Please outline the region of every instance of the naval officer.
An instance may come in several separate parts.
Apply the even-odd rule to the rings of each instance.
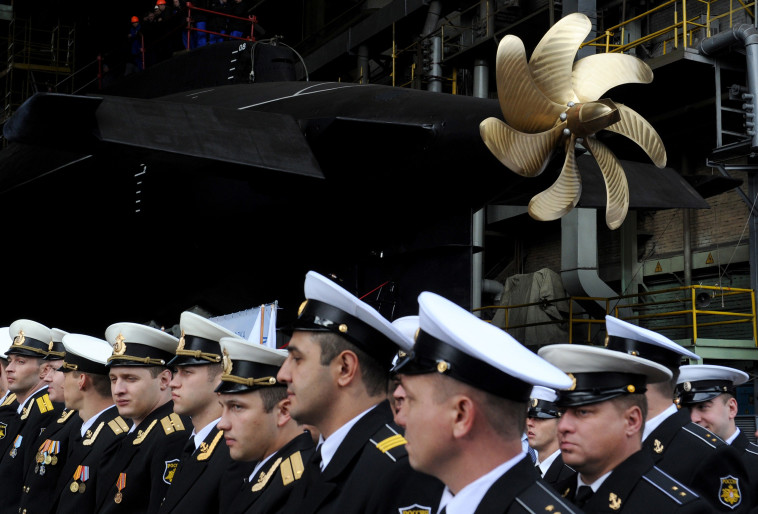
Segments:
[[[536,386],[532,389],[526,423],[529,445],[537,451],[537,469],[545,481],[552,485],[568,477],[574,470],[565,464],[560,453],[557,428],[561,413],[561,409],[554,403],[558,396],[555,390],[542,386]]]
[[[749,441],[747,437],[736,425],[735,418],[739,410],[736,397],[736,387],[747,382],[750,376],[742,370],[724,366],[704,364],[681,366],[677,389],[679,401],[682,406],[689,408],[691,420],[716,434],[728,444],[738,450],[748,472],[752,488],[751,504],[754,508],[758,502],[758,445]]]
[[[290,513],[336,512],[386,513],[406,510],[415,505],[416,512],[432,512],[443,485],[431,476],[417,472],[410,467],[401,428],[393,422],[393,414],[387,395],[391,363],[398,350],[407,347],[407,341],[391,323],[373,308],[326,277],[312,271],[306,274],[304,289],[306,298],[291,329],[291,338],[287,347],[289,353],[276,378],[286,384],[290,402],[290,415],[301,424],[313,425],[320,433],[319,445],[306,475],[295,485],[284,511]]]
[[[59,417],[63,405],[52,405],[44,378],[50,366],[44,359],[52,343],[51,329],[33,320],[21,319],[13,322],[8,330],[14,342],[6,353],[10,359],[7,369],[9,388],[17,397],[18,404],[17,415],[9,425],[6,435],[11,441],[6,451],[0,458],[0,496],[3,500],[0,504],[0,513],[17,514],[22,492],[24,474],[28,465],[36,456],[36,448],[32,447],[35,439],[47,425]]]
[[[59,481],[70,450],[71,436],[81,425],[81,420],[74,409],[65,406],[64,375],[59,370],[64,361],[65,351],[62,340],[66,332],[54,327],[51,331],[52,340],[47,354],[43,359],[49,363],[44,379],[48,386],[47,390],[51,401],[55,405],[64,405],[61,415],[44,430],[34,441],[31,448],[36,453],[32,461],[27,463],[19,509],[19,513],[47,514],[55,511],[60,493]]]
[[[651,383],[647,390],[648,412],[643,435],[643,446],[650,454],[658,467],[697,492],[712,505],[715,512],[747,512],[749,503],[737,499],[750,492],[748,474],[738,452],[709,430],[692,422],[686,410],[679,410],[674,401],[675,391],[680,366],[683,359],[700,360],[700,357],[659,333],[640,327],[611,316],[606,316],[606,325],[608,338],[607,347],[612,350],[653,361],[669,369],[671,376],[668,380]]]
[[[560,448],[564,461],[576,471],[574,475],[556,484],[556,489],[588,513],[606,512],[703,513],[712,512],[711,506],[691,490],[656,466],[650,453],[642,448],[641,439],[647,409],[646,384],[668,380],[672,374],[667,368],[651,361],[604,348],[575,344],[555,344],[542,347],[537,353],[571,376],[573,382],[567,390],[558,391],[557,404],[565,410],[558,425]]]
[[[82,334],[69,333],[62,337],[65,355],[60,371],[63,375],[63,385],[66,408],[75,411],[81,425],[71,438],[69,455],[61,471],[61,479],[58,484],[58,492],[54,494],[58,499],[56,514],[79,514],[95,512],[96,485],[101,475],[103,458],[128,432],[130,423],[119,416],[111,395],[110,380],[108,376],[107,360],[112,353],[112,348],[105,340]]]
[[[133,423],[128,434],[113,451],[103,456],[106,461],[97,485],[96,501],[98,513],[125,513],[132,514],[157,512],[176,471],[184,446],[188,439],[190,420],[173,412],[170,387],[171,373],[166,364],[174,357],[179,340],[164,331],[136,323],[123,322],[110,325],[106,330],[106,339],[114,349],[108,360],[112,394],[120,415]]]
[[[16,399],[16,394],[8,389],[7,371],[8,361],[8,357],[6,353],[12,344],[12,340],[9,333],[9,327],[0,327],[0,456],[7,452],[11,439],[9,432],[9,425],[16,418],[17,414],[18,403]]]
[[[221,382],[223,368],[220,341],[222,337],[236,337],[235,333],[193,312],[185,311],[180,316],[181,336],[173,359],[167,364],[175,371],[170,383],[174,412],[191,418],[192,431],[174,477],[159,511],[161,513],[196,511],[206,513],[219,512],[224,474],[234,463],[224,442],[224,431],[218,427],[222,411],[215,389]]]
[[[406,399],[398,417],[404,426],[410,463],[414,469],[434,475],[445,484],[438,507],[448,514],[481,513],[580,512],[558,495],[541,479],[521,442],[530,392],[535,384],[555,388],[567,387],[572,383],[568,376],[527,349],[504,331],[480,319],[446,299],[431,292],[423,292],[419,297],[419,330],[412,350],[394,368],[405,391]]]
[[[225,362],[221,383],[217,390],[224,411],[219,426],[223,431],[231,456],[235,461],[256,463],[228,510],[229,513],[268,514],[281,511],[296,483],[303,478],[305,467],[315,450],[313,435],[290,417],[286,385],[277,381],[275,377],[287,354],[287,350],[278,350],[249,342],[237,337],[226,337],[221,340]]]

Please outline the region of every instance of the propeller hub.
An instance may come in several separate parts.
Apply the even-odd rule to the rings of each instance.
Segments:
[[[571,133],[579,137],[585,137],[596,133],[619,121],[620,115],[616,106],[610,99],[602,99],[597,101],[575,104],[566,111],[567,117],[567,126]]]

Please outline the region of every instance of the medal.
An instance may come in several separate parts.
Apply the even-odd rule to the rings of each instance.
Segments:
[[[122,489],[124,489],[126,485],[126,473],[120,473],[117,483],[118,492],[116,494],[114,498],[114,502],[118,504],[122,501],[123,497],[122,493]]]
[[[79,491],[79,486],[78,482],[72,482],[70,486],[70,491],[73,493],[75,493]]]
[[[117,492],[114,498],[114,502],[118,504],[120,504],[122,500],[122,494],[119,490],[119,492]]]
[[[44,476],[45,472],[45,467],[43,463],[42,467],[41,465],[39,471],[40,476]]]
[[[13,459],[17,456],[18,452],[18,448],[21,446],[23,438],[21,435],[17,435],[16,439],[14,441],[14,448],[11,450],[10,455]]]
[[[52,457],[49,455],[45,455],[44,460],[44,464],[46,465],[50,465],[52,461]]]
[[[58,459],[57,455],[53,455],[51,458],[51,463],[52,465],[56,465],[58,461]]]
[[[79,486],[79,493],[85,493],[86,489],[86,487],[84,483],[81,483]]]

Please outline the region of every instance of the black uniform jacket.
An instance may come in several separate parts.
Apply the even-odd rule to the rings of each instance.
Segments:
[[[282,509],[297,481],[302,478],[304,471],[304,465],[309,462],[315,450],[313,439],[309,431],[305,431],[274,453],[259,471],[258,476],[253,479],[252,483],[246,481],[240,492],[236,497],[230,513],[239,514],[267,514]]]
[[[751,488],[747,471],[736,448],[732,447],[710,431],[690,421],[690,417],[687,409],[682,409],[662,422],[643,442],[643,448],[651,455],[656,466],[696,492],[713,506],[713,512],[739,513],[748,511],[750,503],[749,499]]]
[[[82,438],[80,429],[74,432],[71,439],[71,451],[61,472],[61,476],[58,486],[58,501],[57,514],[81,514],[95,512],[96,485],[100,476],[104,455],[124,438],[129,430],[131,423],[120,417],[115,405],[100,414]]]
[[[60,415],[63,409],[63,404],[51,403],[46,387],[31,395],[21,414],[13,423],[9,424],[9,431],[5,436],[10,438],[7,451],[0,456],[0,499],[0,513],[18,514],[18,508],[21,497],[24,475],[28,465],[35,457],[37,448],[33,448],[34,442],[48,424],[55,421]]]
[[[26,471],[24,476],[20,504],[20,511],[29,514],[47,514],[55,511],[59,492],[58,483],[70,452],[72,433],[78,431],[81,426],[81,420],[76,411],[64,409],[60,417],[49,425],[35,441],[28,451],[31,459],[27,459]]]
[[[574,470],[563,462],[562,456],[559,452],[559,454],[542,477],[544,481],[551,485],[555,484],[574,474]]]
[[[688,488],[657,468],[648,452],[642,450],[633,454],[615,468],[598,489],[581,508],[587,513],[617,513],[621,512],[634,513],[688,513],[713,513],[711,505]],[[575,474],[556,485],[556,489],[567,499],[574,498],[577,485],[576,472]]]
[[[388,401],[383,401],[368,412],[352,427],[322,473],[307,464],[304,477],[297,482],[282,512],[297,514],[316,513],[396,513],[415,505],[420,506],[417,510],[430,510],[435,513],[444,485],[438,480],[428,475],[417,472],[410,467],[402,431],[393,421],[393,414]]]
[[[97,513],[121,513],[136,514],[157,512],[177,469],[183,447],[190,434],[185,427],[191,426],[190,419],[173,413],[173,402],[169,401],[151,413],[108,454],[104,456],[105,463],[101,479],[97,484],[96,499]]]
[[[558,495],[555,490],[542,479],[541,479],[530,458],[526,456],[495,481],[484,496],[476,509],[475,514],[493,514],[502,513],[523,514],[539,512],[559,512],[563,514],[579,513],[583,512],[574,506],[567,500]]]
[[[234,464],[223,436],[223,432],[215,426],[204,440],[200,447],[181,461],[159,511],[160,513],[179,512],[195,512],[210,513],[219,512],[220,496],[220,491],[225,471]]]
[[[0,457],[9,451],[9,446],[13,441],[11,435],[15,430],[13,424],[18,421],[18,404],[15,393],[9,393],[0,406]]]
[[[758,504],[758,445],[749,441],[744,432],[740,431],[736,438],[732,441],[731,446],[738,450],[747,469],[749,476],[751,488],[751,505],[755,508]]]

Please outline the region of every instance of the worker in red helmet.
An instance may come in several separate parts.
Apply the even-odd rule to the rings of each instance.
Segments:
[[[136,16],[131,16],[131,27],[129,31],[128,38],[131,52],[132,62],[138,71],[143,69],[143,60],[142,56],[143,48],[143,39],[141,36],[141,28],[140,19]]]
[[[155,8],[155,15],[156,21],[164,21],[167,17],[171,13],[167,11],[167,5],[165,0],[157,0]]]

